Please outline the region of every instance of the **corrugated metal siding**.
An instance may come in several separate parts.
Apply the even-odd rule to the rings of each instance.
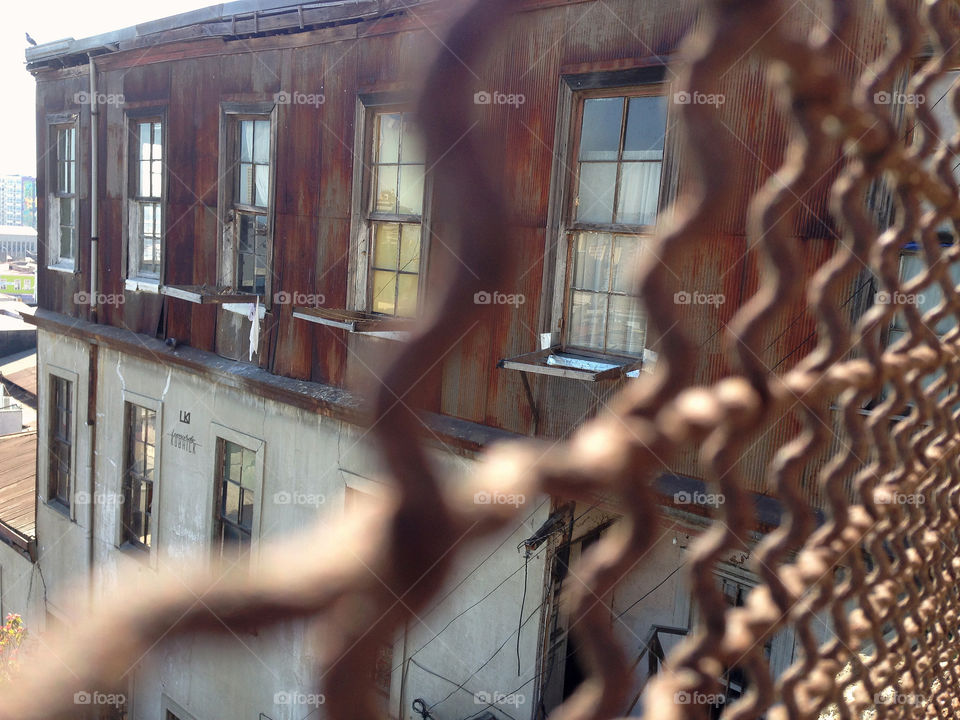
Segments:
[[[233,41],[199,40],[101,58],[100,84],[105,92],[122,92],[129,103],[168,102],[167,282],[174,285],[217,282],[217,198],[220,102],[272,100],[278,91],[324,94],[324,105],[281,105],[278,114],[275,263],[279,291],[324,294],[328,307],[346,305],[353,175],[356,94],[412,88],[438,47],[432,28],[448,21],[440,4],[397,16],[308,32]],[[497,361],[538,348],[540,302],[549,302],[552,288],[542,288],[543,270],[556,240],[547,230],[559,83],[564,70],[636,65],[670,53],[696,18],[696,2],[615,0],[529,3],[483,67],[476,69],[478,87],[464,90],[465,103],[477,88],[524,94],[527,102],[518,109],[477,109],[477,137],[490,144],[507,196],[513,199],[511,229],[517,272],[506,291],[526,296],[519,308],[497,308],[485,325],[463,329],[464,338],[426,374],[421,389],[424,404],[448,414],[521,433],[534,432],[534,417],[519,373],[497,369]],[[691,290],[725,295],[725,304],[692,308],[686,323],[698,348],[697,373],[705,383],[729,373],[725,328],[736,310],[755,293],[764,265],[747,246],[748,200],[782,162],[787,134],[763,65],[751,60],[731,66],[720,89],[727,101],[717,112],[730,141],[741,148],[734,198],[712,234],[704,238],[681,281]],[[294,320],[288,307],[275,307],[265,323],[262,364],[291,377],[366,388],[390,343]],[[102,292],[123,292],[122,161],[126,133],[121,107],[108,106],[104,114],[101,243]],[[125,305],[103,309],[101,321],[153,335],[162,316],[166,334],[208,351],[216,348],[217,310],[176,300],[128,294]],[[583,418],[597,412],[619,383],[586,384],[540,376],[528,376],[542,436],[566,436]],[[834,230],[827,221],[827,191],[840,166],[833,166],[798,205],[792,228],[800,273],[808,274],[832,252]],[[769,325],[762,360],[785,371],[805,354],[815,331],[801,300]],[[81,201],[79,276],[41,271],[41,306],[76,316],[85,312],[72,304],[73,292],[87,285],[89,204]],[[38,130],[46,137],[45,114],[77,108],[72,95],[87,88],[86,69],[42,73],[38,86]],[[851,79],[882,47],[881,24],[869,13],[838,62]],[[757,478],[772,449],[799,431],[797,419],[791,416],[774,421],[768,437],[744,456],[742,470]],[[433,273],[454,262],[440,209],[436,209],[429,263]],[[81,108],[80,191],[82,201],[88,197],[88,109]],[[823,24],[801,3],[782,20],[805,33]],[[40,237],[46,237],[46,162],[41,142],[38,188]],[[681,193],[691,174],[680,151]],[[696,473],[692,455],[673,471]]]

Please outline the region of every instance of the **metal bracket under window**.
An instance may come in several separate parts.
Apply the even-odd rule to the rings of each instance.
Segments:
[[[598,356],[567,351],[553,347],[502,360],[497,365],[501,368],[530,373],[549,375],[593,382],[605,380],[618,379],[625,376],[638,377],[641,370],[649,373],[656,362],[657,354],[646,349],[642,359],[606,355]]]

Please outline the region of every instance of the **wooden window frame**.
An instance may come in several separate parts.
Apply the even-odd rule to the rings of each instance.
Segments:
[[[145,554],[155,560],[158,537],[158,515],[156,511],[159,504],[159,489],[160,455],[162,443],[162,415],[160,402],[126,392],[124,396],[122,454],[124,464],[121,479],[121,491],[123,499],[120,515],[118,543],[120,547],[129,548]],[[153,479],[149,481],[142,480],[151,484],[151,499],[149,512],[150,544],[143,543],[139,538],[131,538],[128,533],[129,515],[134,506],[130,478],[132,462],[130,458],[131,412],[135,408],[153,413],[154,433]]]
[[[264,455],[265,443],[261,440],[214,423],[215,449],[214,487],[211,517],[213,524],[211,536],[211,558],[215,561],[223,561],[222,546],[219,539],[223,529],[222,504],[226,487],[223,476],[226,444],[230,443],[239,446],[255,455],[255,484],[249,546],[249,560],[248,565],[253,566],[253,562],[259,543],[264,485]]]
[[[125,233],[124,273],[127,289],[157,292],[162,284],[165,276],[168,178],[168,159],[169,155],[167,113],[165,106],[139,108],[127,111],[124,119],[128,142],[125,143],[125,154],[126,182],[124,187],[123,222]],[[141,161],[139,143],[139,125],[147,122],[159,123],[161,127],[161,162],[160,196],[146,196],[139,193],[139,167]],[[159,265],[156,273],[144,272],[141,267],[143,245],[142,247],[141,206],[148,203],[158,205],[160,210]]]
[[[80,192],[81,162],[80,119],[78,113],[61,113],[47,116],[48,140],[50,149],[47,165],[47,195],[49,199],[47,215],[47,235],[48,239],[46,265],[49,269],[73,273],[78,272],[79,265],[80,231]],[[61,187],[60,167],[61,163],[59,137],[63,130],[72,130],[74,134],[74,156],[69,162],[73,163],[72,192],[65,192]],[[61,232],[62,228],[60,206],[62,200],[72,200],[74,218],[71,257],[67,258],[61,255]],[[50,243],[51,233],[54,241]]]
[[[665,117],[665,127],[669,135],[669,87],[665,82],[641,86],[604,88],[578,91],[572,97],[570,120],[571,124],[569,150],[566,157],[568,184],[562,219],[557,241],[565,256],[563,260],[563,284],[554,289],[561,294],[562,308],[558,326],[559,350],[589,357],[604,358],[623,358],[625,362],[643,361],[643,351],[638,355],[608,351],[609,307],[604,330],[604,348],[597,348],[574,345],[569,341],[572,298],[574,240],[577,233],[601,233],[611,235],[614,243],[618,236],[628,236],[636,239],[641,248],[655,237],[657,225],[628,225],[616,223],[585,223],[575,220],[577,192],[582,164],[578,157],[586,102],[591,99],[625,98],[620,131],[621,135],[617,161],[617,178],[612,209],[616,214],[621,191],[624,163],[623,157],[629,99],[644,97],[667,97],[667,113]],[[668,142],[665,136],[658,195],[658,217],[664,208],[663,199],[666,181],[663,170],[668,166],[666,157]],[[609,297],[618,294],[609,289],[605,294]],[[611,260],[609,272],[613,273],[613,264]]]
[[[76,477],[77,422],[78,392],[77,383],[78,377],[75,373],[50,366],[47,371],[47,393],[48,401],[46,407],[45,430],[47,434],[46,440],[45,469],[44,500],[46,505],[73,520],[76,507],[74,501]],[[66,439],[56,439],[55,420],[58,416],[56,385],[65,382],[67,397],[71,406],[69,412],[69,425]],[[54,480],[54,469],[57,444],[66,446],[69,458],[69,466],[66,471],[64,496],[60,494],[60,482]]]
[[[218,245],[218,269],[221,286],[232,290],[234,295],[256,299],[260,297],[262,303],[269,309],[273,292],[274,244],[275,231],[278,115],[276,102],[262,103],[222,103],[221,108],[220,139],[220,169],[218,227],[221,241]],[[239,184],[240,146],[239,128],[241,121],[270,121],[270,135],[268,204],[266,208],[238,202]],[[237,276],[239,249],[239,231],[241,219],[245,215],[263,217],[267,225],[265,286],[263,294],[238,290],[239,280]]]

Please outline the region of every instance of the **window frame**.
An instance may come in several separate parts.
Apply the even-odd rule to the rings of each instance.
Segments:
[[[259,293],[238,290],[239,230],[242,216],[265,217],[267,227],[265,284],[263,294],[258,297],[268,311],[272,306],[276,202],[277,188],[276,184],[277,164],[278,110],[275,102],[248,103],[224,102],[220,107],[218,210],[218,246],[217,269],[219,285],[233,290],[234,294],[255,297]],[[265,120],[270,122],[270,137],[267,208],[239,203],[240,123],[246,120]]]
[[[66,272],[77,273],[80,266],[78,255],[80,251],[80,198],[81,162],[80,117],[78,112],[47,115],[47,128],[49,148],[47,167],[47,187],[45,193],[48,199],[47,220],[47,250],[46,265],[48,269]],[[72,130],[74,134],[74,156],[71,161],[73,165],[73,192],[63,192],[60,186],[60,153],[59,136],[62,130]],[[74,217],[71,258],[61,256],[61,217],[60,206],[63,199],[72,200]],[[50,242],[52,229],[54,242]]]
[[[577,232],[598,232],[652,239],[676,198],[680,163],[680,146],[670,124],[675,112],[670,83],[666,80],[664,65],[652,65],[607,73],[563,76],[560,86],[554,148],[554,164],[551,183],[551,199],[548,222],[547,261],[544,265],[544,292],[550,294],[541,305],[539,324],[544,335],[543,349],[630,366],[639,363],[654,363],[656,356],[646,338],[642,353],[633,355],[581,347],[568,344],[571,296],[573,237]],[[580,169],[578,155],[585,102],[589,99],[613,97],[647,97],[660,96],[666,98],[665,134],[656,222],[652,225],[637,225],[585,223],[576,221],[574,213]],[[618,178],[622,176],[622,139],[626,129],[621,125],[621,148],[618,157]]]
[[[124,165],[126,169],[126,180],[124,186],[123,220],[124,236],[124,262],[123,271],[127,289],[158,292],[165,279],[166,249],[168,173],[168,163],[169,157],[167,111],[166,106],[149,106],[125,111],[124,120],[127,138],[125,145]],[[161,172],[159,197],[139,195],[139,167],[141,162],[139,144],[139,125],[146,122],[159,123],[161,127]],[[161,216],[159,266],[156,274],[146,273],[141,269],[142,255],[142,230],[140,216],[140,207],[148,202],[159,206]]]
[[[156,565],[160,536],[159,509],[162,484],[160,480],[163,439],[163,421],[162,404],[159,400],[124,389],[122,401],[123,405],[123,428],[119,444],[124,464],[120,479],[120,495],[124,498],[118,513],[116,536],[117,547],[148,558],[152,566]],[[151,510],[150,515],[151,543],[147,545],[129,540],[126,536],[125,527],[130,500],[127,495],[127,483],[129,448],[129,411],[132,405],[154,413],[154,455]]]
[[[359,95],[356,105],[354,168],[351,220],[351,235],[349,269],[352,282],[348,283],[347,307],[351,310],[381,321],[402,323],[416,319],[422,310],[426,295],[430,251],[432,182],[428,158],[424,157],[424,176],[421,215],[377,213],[374,207],[374,155],[379,116],[393,114],[414,114],[414,108],[408,98],[389,93]],[[372,310],[373,244],[373,231],[377,223],[420,224],[420,254],[418,270],[417,313],[412,317],[377,313]]]
[[[45,465],[44,470],[43,501],[49,507],[74,521],[76,510],[75,496],[76,488],[76,461],[78,432],[77,425],[78,391],[78,374],[56,367],[48,366],[46,374],[46,389],[48,401],[44,404],[46,415],[43,424],[46,432]],[[54,425],[56,395],[55,390],[55,381],[67,383],[67,394],[71,405],[69,434],[69,452],[70,464],[66,475],[66,499],[62,498],[57,490],[53,490]]]
[[[222,546],[218,539],[222,531],[221,505],[224,489],[223,474],[226,443],[237,445],[255,454],[255,483],[250,536],[250,542],[247,563],[239,559],[237,566],[253,568],[259,546],[264,485],[264,455],[265,445],[264,441],[223,426],[213,423],[212,427],[215,440],[214,449],[214,478],[210,518],[212,522],[210,560],[215,563],[223,560]]]

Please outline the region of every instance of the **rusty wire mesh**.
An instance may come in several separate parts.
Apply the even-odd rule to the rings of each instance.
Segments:
[[[464,136],[468,121],[455,99],[471,63],[480,59],[511,11],[508,0],[480,0],[454,25],[426,82],[421,107],[425,134],[438,157],[435,203],[450,212],[458,252],[471,268],[449,276],[420,332],[386,374],[376,405],[379,443],[396,481],[393,501],[334,529],[335,540],[318,528],[309,553],[269,547],[257,575],[213,580],[201,571],[184,583],[118,598],[31,666],[3,696],[0,718],[45,719],[68,713],[77,688],[105,687],[164,636],[260,627],[292,617],[316,617],[320,642],[335,662],[324,678],[328,713],[337,719],[378,717],[370,673],[378,645],[430,599],[453,561],[448,549],[464,538],[480,538],[510,521],[517,508],[469,502],[476,487],[534,496],[538,493],[581,499],[617,497],[624,519],[585,556],[567,606],[593,674],[554,716],[580,719],[617,717],[631,688],[629,661],[619,652],[603,597],[652,544],[657,525],[654,473],[687,447],[698,447],[702,474],[727,496],[710,528],[692,547],[691,575],[700,616],[697,630],[673,653],[647,690],[647,716],[666,719],[707,716],[708,706],[675,702],[678,693],[716,693],[723,669],[740,666],[750,676],[750,691],[723,710],[725,718],[812,718],[827,710],[840,718],[960,716],[957,626],[960,612],[960,485],[953,481],[960,467],[960,329],[932,331],[943,318],[960,319],[960,298],[948,272],[960,248],[942,246],[935,230],[947,219],[960,231],[960,194],[953,174],[960,136],[942,142],[930,106],[917,106],[917,132],[906,138],[875,95],[909,76],[906,92],[922,94],[960,59],[958,4],[952,0],[885,0],[887,50],[863,75],[853,94],[831,62],[866,3],[824,2],[826,21],[805,38],[780,19],[788,9],[785,0],[711,0],[683,51],[680,86],[703,93],[718,92],[719,69],[749,55],[765,59],[793,128],[784,166],[752,200],[748,233],[767,263],[760,290],[727,327],[727,353],[738,371],[710,386],[697,386],[693,371],[695,347],[684,330],[683,307],[657,301],[671,295],[686,252],[707,233],[731,193],[734,146],[722,141],[715,114],[706,104],[684,106],[685,149],[696,168],[641,280],[650,321],[663,337],[657,373],[624,389],[611,412],[584,425],[567,443],[547,450],[534,444],[505,445],[489,452],[473,485],[453,491],[430,465],[409,421],[421,365],[456,339],[455,330],[484,311],[471,300],[477,290],[499,286],[507,272],[506,203],[488,174],[484,149]],[[749,535],[752,519],[738,456],[773,420],[786,414],[801,420],[802,430],[770,462],[765,485],[789,510],[781,527],[761,540],[752,557],[761,581],[741,609],[726,607],[710,569]],[[802,248],[786,231],[795,203],[822,175],[838,142],[847,158],[832,191],[832,212],[842,234],[833,254],[809,279],[793,271]],[[782,307],[805,303],[818,322],[817,345],[792,369],[779,375],[760,362],[762,331]],[[837,307],[835,290],[868,267],[881,293],[907,293],[938,285],[946,299],[934,309],[878,302],[857,318]],[[788,625],[796,632],[801,656],[776,680],[762,651],[765,640]],[[827,519],[819,528],[799,484],[813,458],[829,449],[832,455],[813,478],[826,502]],[[884,230],[866,204],[867,193],[882,180],[896,207],[894,225]],[[899,276],[899,251],[910,241],[918,242],[926,271],[904,284]],[[901,342],[886,348],[882,338],[896,311],[903,313],[909,330]],[[884,705],[881,697],[890,686],[924,699],[921,703]],[[811,626],[817,616],[830,618],[835,638],[819,647]],[[900,504],[888,500],[897,493],[922,494],[925,503]],[[353,553],[338,556],[319,549],[349,546]],[[946,101],[960,112],[960,96],[952,91]]]

